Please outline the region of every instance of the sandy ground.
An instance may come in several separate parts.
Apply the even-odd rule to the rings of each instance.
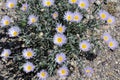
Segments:
[[[89,78],[84,75],[81,76],[79,71],[78,70],[77,66],[76,61],[72,61],[71,65],[72,64],[73,64],[75,68],[74,72],[72,74],[67,80],[80,80],[77,78],[81,78],[83,80],[120,80],[120,47],[114,51],[109,50],[106,45],[101,41],[103,40],[99,41],[99,44],[104,48],[101,50],[96,50],[97,57],[92,61],[91,61],[84,59],[83,62],[83,66],[91,66],[94,70],[93,76],[90,78]],[[101,28],[97,29],[95,29],[95,32],[93,34],[95,37],[100,38],[100,34],[101,34],[105,31],[106,31],[110,32],[113,37],[120,43],[120,0],[109,0],[116,3],[115,7],[116,9],[116,13],[115,11],[113,15],[116,16],[116,25],[113,26],[101,25]],[[1,58],[0,61],[0,79],[2,75],[3,76],[8,72],[4,70],[4,66],[1,63]],[[5,7],[3,7],[3,3],[1,3],[0,6],[0,19],[2,16],[3,15],[7,13],[9,16],[9,12],[8,14],[7,11],[1,10]],[[59,80],[57,76],[55,76],[48,79],[49,80]],[[86,35],[89,35],[89,31],[90,33],[89,29],[88,32],[87,31]],[[11,14],[15,14],[15,12],[10,12],[10,14],[13,13]],[[12,77],[8,80],[13,80]],[[2,80],[1,78],[0,80]]]

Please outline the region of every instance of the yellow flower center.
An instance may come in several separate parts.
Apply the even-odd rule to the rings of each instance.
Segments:
[[[112,23],[112,19],[110,17],[107,21],[108,23]]]
[[[82,8],[83,8],[87,5],[83,2],[81,2],[79,6]]]
[[[87,48],[87,45],[86,44],[82,44],[82,48],[85,49]]]
[[[7,53],[6,52],[4,56],[7,57],[10,55]]]
[[[61,70],[61,74],[64,75],[66,74],[66,70],[62,69],[64,70]]]
[[[43,78],[47,75],[46,74],[45,72],[41,72],[40,76],[41,74],[41,78],[42,76]]]
[[[69,21],[73,18],[69,15],[67,17],[68,22]]]
[[[102,19],[105,19],[106,18],[106,14],[102,13],[101,16]]]
[[[31,20],[32,23],[35,23],[36,21],[35,17],[34,19],[33,17]]]
[[[74,20],[79,20],[79,17],[78,16],[74,16]]]
[[[32,56],[32,52],[27,52],[27,57],[31,57]]]
[[[55,18],[59,15],[56,13],[54,13],[53,16]]]
[[[76,3],[78,1],[76,0],[71,0],[71,3]]]
[[[17,36],[18,34],[18,32],[14,31],[13,34],[13,36]]]
[[[23,6],[23,10],[26,11],[27,7],[25,6]]]
[[[48,0],[46,3],[47,6],[50,6],[51,4],[50,0],[49,2]]]
[[[4,23],[5,25],[9,25],[10,22],[7,20],[5,20]]]
[[[86,73],[90,73],[91,71],[90,70],[86,70]]]
[[[27,66],[27,70],[30,71],[32,70],[32,68],[29,64],[29,66]]]
[[[14,3],[9,3],[9,8],[13,8],[15,6]]]
[[[62,42],[62,38],[60,37],[57,38],[58,43],[61,43]]]
[[[109,37],[105,36],[102,38],[106,41],[109,39],[107,38]]]
[[[63,59],[63,57],[61,56],[60,57],[59,55],[58,60],[60,63]]]
[[[112,47],[114,45],[113,42],[109,42],[109,46]]]
[[[62,27],[58,27],[58,32],[62,33],[61,32],[63,31],[63,28]]]

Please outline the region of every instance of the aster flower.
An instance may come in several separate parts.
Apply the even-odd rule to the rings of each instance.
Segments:
[[[52,14],[52,18],[55,19],[58,17],[58,12],[55,12]]]
[[[59,45],[57,46],[61,46],[67,42],[66,36],[63,34],[55,34],[53,40],[54,44]]]
[[[58,64],[60,64],[64,62],[65,62],[66,58],[66,55],[63,53],[59,53],[61,54],[57,54],[55,60]]]
[[[115,17],[110,15],[109,15],[107,19],[107,24],[114,24],[115,22]]]
[[[92,70],[94,69],[88,66],[85,68],[84,67],[84,72],[86,76],[91,77],[94,71]]]
[[[78,0],[69,0],[69,3],[73,4],[77,3]]]
[[[23,70],[27,73],[32,72],[34,70],[35,66],[30,62],[26,62],[23,66]]]
[[[68,76],[69,72],[68,68],[66,66],[62,66],[64,67],[59,68],[57,72],[60,77],[63,78]]]
[[[37,72],[37,76],[38,76],[40,80],[47,80],[45,79],[49,76],[48,75],[47,71],[43,70],[41,70],[38,74]]]
[[[28,9],[28,5],[29,4],[26,3],[22,4],[21,10],[23,11],[27,11]]]
[[[38,18],[38,17],[32,14],[33,15],[29,15],[28,19],[28,21],[29,19],[28,24],[32,24],[37,22]]]
[[[1,54],[1,57],[6,58],[8,58],[11,53],[11,50],[9,49],[4,49]]]
[[[73,17],[73,21],[76,22],[80,22],[83,17],[81,13],[77,12],[74,12]]]
[[[54,5],[54,0],[42,0],[43,7],[44,6],[49,7],[53,5]]]
[[[108,12],[104,10],[100,10],[99,13],[98,13],[102,21],[103,20],[107,20],[109,15],[109,13]]]
[[[15,26],[13,27],[11,27],[8,31],[9,36],[11,37],[15,37],[19,35],[20,31],[21,31],[19,27]]]
[[[84,51],[89,51],[91,47],[90,43],[87,41],[85,40],[79,43],[79,45],[80,49]]]
[[[69,11],[67,11],[64,16],[64,19],[68,21],[72,21],[73,19],[73,13]]]
[[[78,6],[82,9],[88,9],[89,5],[89,1],[87,0],[79,0],[78,2]]]
[[[113,50],[117,48],[119,46],[118,42],[114,39],[112,39],[108,41],[108,47]]]
[[[2,27],[7,26],[10,24],[11,20],[9,16],[4,16],[1,21],[2,22],[0,22]]]
[[[22,51],[23,55],[24,58],[29,59],[33,57],[35,53],[31,48],[27,48],[29,49],[25,49]]]
[[[102,35],[102,39],[106,42],[107,42],[111,39],[112,39],[111,35],[109,33],[106,32]]]
[[[11,9],[16,7],[17,3],[17,0],[7,0],[6,7]]]
[[[56,29],[57,32],[60,33],[64,33],[66,29],[66,27],[65,26],[61,24],[57,24]]]

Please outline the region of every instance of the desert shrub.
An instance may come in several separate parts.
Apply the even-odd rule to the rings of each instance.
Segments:
[[[21,0],[17,2],[16,8],[13,9],[18,13],[14,16],[17,16],[17,19],[7,27],[2,27],[1,29],[3,32],[0,38],[7,38],[6,42],[1,42],[0,45],[2,47],[1,50],[6,49],[10,49],[12,53],[8,60],[10,60],[13,62],[7,67],[14,67],[14,68],[10,70],[10,74],[20,74],[15,76],[15,79],[18,79],[20,77],[25,78],[23,79],[27,80],[30,78],[36,77],[35,76],[40,70],[44,69],[49,72],[48,73],[50,77],[56,74],[58,68],[63,66],[67,66],[68,68],[73,67],[70,61],[72,60],[76,60],[81,71],[82,67],[82,59],[87,58],[85,59],[92,60],[97,56],[95,52],[94,53],[95,48],[97,50],[101,48],[98,43],[98,39],[93,37],[95,36],[91,34],[89,38],[85,35],[87,30],[89,30],[94,33],[94,28],[99,28],[101,24],[106,24],[106,21],[102,20],[98,18],[98,12],[102,9],[102,5],[106,3],[106,1],[105,0],[99,4],[96,1],[92,3],[91,0],[89,0],[89,8],[87,9],[82,9],[76,4],[71,4],[66,0],[55,0],[54,4],[53,5],[49,7],[43,6],[42,1],[43,0],[29,0],[27,1],[28,7],[27,11],[25,11],[21,10],[22,4],[27,2],[25,0]],[[58,34],[56,30],[56,27],[57,23],[64,25],[66,28],[65,32],[63,34],[66,36],[67,40],[66,44],[61,45],[61,46],[54,44],[54,43],[53,39],[55,34]],[[73,12],[71,13],[77,12],[81,13],[82,17],[82,19],[78,22],[65,20],[64,16],[67,11]],[[8,33],[7,33],[9,28],[13,26],[17,26],[21,29],[19,36],[15,37],[10,37]],[[26,48],[31,48],[35,52],[35,56],[33,58],[29,59],[25,59],[22,55],[23,48],[24,49],[28,49]],[[23,64],[27,62],[27,61],[31,62],[35,65],[35,69],[31,72],[27,73],[23,71]],[[66,57],[67,57],[66,61],[59,65],[55,60],[56,54],[61,53],[61,52],[65,53]],[[90,45],[90,50],[81,50],[79,47],[79,43],[85,40],[89,41]],[[30,23],[28,17],[31,15],[35,15],[34,18],[36,15],[36,22],[32,24]],[[58,12],[58,17],[54,18],[53,18],[52,14],[55,12]],[[71,73],[74,71],[70,70],[68,71]]]

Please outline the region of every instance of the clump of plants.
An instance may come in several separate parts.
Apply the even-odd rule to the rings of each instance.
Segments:
[[[16,1],[18,0],[7,0],[6,3],[6,9],[10,11],[11,10],[15,10],[17,14],[17,20],[11,21],[11,17],[7,15],[5,15],[2,17],[0,25],[1,25],[1,30],[3,31],[0,38],[6,38],[5,42],[1,42],[0,44],[1,50],[1,57],[6,61],[12,61],[12,63],[6,66],[9,68],[9,67],[13,67],[14,68],[8,71],[13,74],[19,74],[14,77],[16,79],[22,78],[26,80],[34,78],[35,79],[39,79],[43,80],[48,78],[50,76],[58,75],[60,79],[61,78],[67,78],[73,71],[69,69],[72,67],[70,60],[73,59],[77,61],[78,63],[78,67],[82,69],[83,69],[82,64],[82,59],[85,57],[92,57],[89,55],[97,55],[95,54],[94,53],[94,47],[100,48],[99,44],[97,44],[98,39],[97,41],[92,35],[88,38],[85,34],[87,29],[92,30],[90,31],[94,32],[94,28],[99,28],[101,24],[104,24],[111,25],[115,24],[115,17],[108,13],[106,10],[102,9],[102,5],[106,2],[102,0],[101,4],[99,4],[94,0],[28,0],[27,2],[24,0]],[[112,37],[108,32],[106,32],[101,35],[101,39],[108,45],[109,49],[114,50],[118,47],[118,42],[114,39]],[[90,66],[88,66],[83,70],[86,71],[82,73],[84,73],[89,77],[91,77],[94,71]]]

